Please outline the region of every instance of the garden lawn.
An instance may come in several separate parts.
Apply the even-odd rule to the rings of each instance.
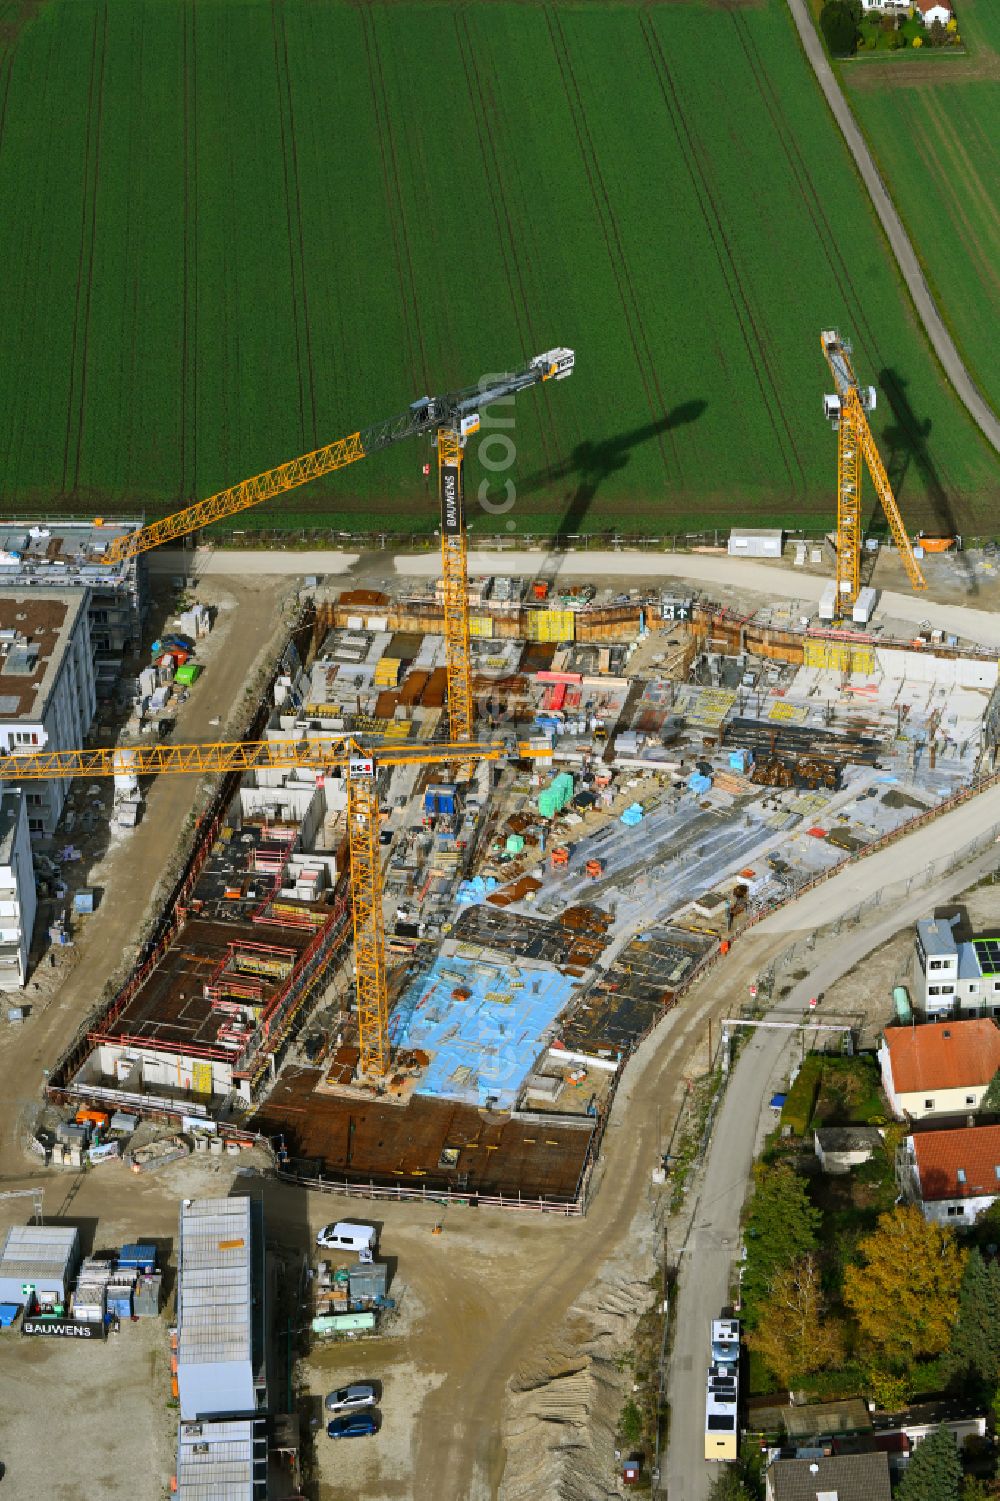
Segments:
[[[573,380],[518,398],[514,418],[516,505],[501,517],[478,508],[478,488],[504,453],[470,443],[470,521],[480,530],[677,530],[687,526],[832,522],[836,443],[820,414],[827,376],[818,333],[833,324],[854,338],[859,375],[881,389],[874,427],[911,526],[977,528],[1000,500],[997,467],[933,364],[854,171],[799,49],[783,0],[742,9],[710,5],[350,4],[254,0],[53,0],[0,7],[0,260],[4,268],[4,316],[0,323],[0,494],[5,509],[161,512],[393,413],[424,392],[466,384],[558,343],[577,349]],[[430,450],[412,440],[256,513],[257,525],[432,528],[435,512],[421,470]],[[968,230],[969,246],[991,223],[988,204]]]

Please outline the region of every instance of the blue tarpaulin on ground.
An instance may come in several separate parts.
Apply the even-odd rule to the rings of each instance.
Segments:
[[[482,1105],[489,1096],[500,1108],[512,1107],[524,1079],[549,1036],[554,1021],[574,994],[574,980],[553,969],[509,960],[501,964],[487,959],[441,954],[428,972],[412,981],[390,1018],[390,1033],[394,1044],[424,1050],[433,1058],[417,1092]]]

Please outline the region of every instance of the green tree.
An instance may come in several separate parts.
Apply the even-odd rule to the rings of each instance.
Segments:
[[[758,1328],[748,1333],[747,1344],[758,1352],[776,1377],[784,1386],[790,1386],[794,1379],[822,1369],[834,1369],[842,1365],[844,1353],[842,1332],[838,1324],[826,1319],[819,1272],[815,1256],[808,1254],[777,1273],[772,1282],[768,1299],[760,1310]]]
[[[958,1298],[967,1255],[948,1228],[927,1222],[916,1205],[900,1205],[880,1217],[875,1231],[858,1244],[859,1264],[848,1266],[844,1275],[843,1301],[853,1314],[864,1339],[890,1367],[909,1369],[917,1359],[939,1355],[949,1347],[951,1331],[958,1311]]]
[[[828,49],[833,56],[850,56],[855,52],[858,36],[858,25],[846,0],[826,0],[820,15],[820,26]]]
[[[972,1476],[965,1476],[960,1494],[962,1501],[995,1501],[1000,1492],[997,1481],[992,1481]]]
[[[804,1179],[785,1163],[771,1168],[760,1163],[754,1168],[755,1190],[751,1200],[745,1230],[747,1253],[742,1286],[742,1295],[746,1321],[752,1328],[758,1323],[758,1311],[767,1300],[774,1277],[794,1262],[816,1250],[820,1213],[810,1202]]]
[[[709,1495],[709,1501],[753,1501],[753,1495],[744,1480],[738,1467],[729,1463],[719,1467],[718,1473],[715,1475]]]
[[[1000,1068],[994,1075],[982,1099],[980,1109],[982,1113],[995,1114],[1000,1114]]]
[[[969,1387],[994,1389],[1000,1384],[1000,1266],[996,1261],[985,1262],[978,1248],[973,1248],[968,1256],[959,1293],[958,1316],[953,1328],[948,1354],[949,1369],[953,1377]]]
[[[929,1435],[915,1450],[896,1495],[896,1501],[960,1501],[962,1481],[962,1468],[955,1441],[948,1429],[942,1426]]]
[[[620,1417],[619,1428],[621,1438],[626,1446],[631,1447],[638,1445],[642,1438],[643,1432],[642,1414],[637,1404],[630,1398],[624,1403]]]

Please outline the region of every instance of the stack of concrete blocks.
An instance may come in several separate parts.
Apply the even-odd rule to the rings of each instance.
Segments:
[[[179,626],[180,633],[194,640],[200,639],[208,635],[211,629],[211,617],[210,612],[204,605],[196,604],[181,614]]]

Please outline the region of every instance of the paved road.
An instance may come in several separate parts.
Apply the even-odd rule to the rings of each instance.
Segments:
[[[761,1118],[773,1088],[785,1073],[790,1052],[798,1043],[799,1033],[761,1029],[743,1049],[727,1089],[710,1146],[689,1236],[681,1257],[668,1390],[671,1440],[665,1469],[668,1495],[690,1501],[705,1501],[715,1468],[703,1460],[704,1396],[709,1322],[729,1300],[730,1277],[740,1238],[739,1221],[752,1161],[758,1144]],[[997,862],[997,852],[991,849],[930,887],[918,891],[874,925],[818,946],[813,971],[768,1013],[767,1020],[802,1020],[810,996],[821,993],[891,936],[938,904],[951,899]],[[849,908],[856,896],[849,883],[825,885],[826,922]],[[877,856],[856,868],[866,868],[869,891],[878,885]],[[805,926],[802,912],[795,912],[795,927]],[[897,879],[900,871],[900,850],[895,851]],[[906,861],[910,862],[910,840],[906,841]],[[940,822],[950,826],[952,814]]]
[[[867,189],[933,349],[960,399],[989,443],[1000,453],[1000,421],[973,380],[943,320],[925,279],[913,246],[828,60],[808,9],[807,0],[788,0],[792,16],[805,52]]]

